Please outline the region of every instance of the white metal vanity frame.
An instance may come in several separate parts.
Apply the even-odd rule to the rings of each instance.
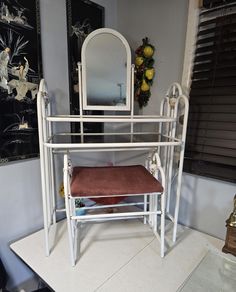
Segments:
[[[46,255],[50,255],[50,249],[49,238],[50,228],[56,221],[56,202],[57,192],[55,186],[55,179],[54,156],[58,154],[64,155],[64,180],[64,185],[65,191],[67,191],[69,182],[68,177],[70,163],[68,157],[70,153],[116,151],[137,151],[144,150],[150,152],[144,165],[156,176],[159,174],[165,193],[162,197],[162,206],[166,210],[157,211],[157,197],[151,196],[149,200],[144,195],[143,209],[135,215],[128,213],[116,216],[102,216],[101,219],[106,220],[121,218],[129,218],[142,215],[145,223],[149,222],[156,235],[157,231],[157,215],[166,216],[173,222],[173,241],[176,241],[179,207],[184,156],[185,139],[187,126],[188,112],[188,99],[183,93],[181,87],[178,83],[173,83],[170,87],[162,102],[159,116],[134,115],[134,94],[133,90],[134,76],[134,67],[131,63],[131,55],[129,45],[122,35],[115,31],[110,29],[100,29],[91,33],[86,39],[82,48],[82,63],[78,63],[78,73],[80,108],[80,114],[76,116],[68,115],[59,115],[55,116],[51,115],[51,105],[45,81],[41,81],[37,98],[38,120],[42,187],[42,191],[44,222]],[[103,107],[89,106],[86,102],[86,66],[85,51],[91,39],[101,34],[110,34],[122,42],[127,53],[127,60],[126,69],[127,71],[126,104],[120,106],[116,105],[107,106],[105,110],[127,111],[128,115],[106,115],[100,116],[84,114],[84,109],[100,109]],[[84,122],[98,123],[96,122],[109,123],[127,123],[129,129],[127,133],[116,133],[117,136],[127,134],[130,138],[127,142],[98,142],[94,143],[86,142],[86,136],[98,135],[95,133],[84,133]],[[55,133],[55,124],[64,122],[75,122],[80,123],[80,133],[75,134],[80,137],[79,143],[70,141],[62,142],[58,142],[54,139],[58,133]],[[157,124],[159,133],[161,138],[157,138],[157,132],[148,132],[136,133],[134,127],[137,123],[144,123]],[[172,188],[174,178],[176,180],[175,199],[175,210],[173,215],[169,213]],[[179,155],[176,175],[173,175],[174,161],[174,157],[177,147]],[[162,220],[161,249],[161,256],[164,256],[164,220]],[[146,141],[141,139],[146,134],[153,135],[153,140]],[[77,221],[85,221],[85,217],[80,216],[76,216]],[[72,133],[59,133],[59,136],[70,136]],[[181,131],[177,130],[177,126],[181,121]],[[110,135],[113,133],[99,133],[102,135]],[[72,254],[72,264],[76,261]],[[70,237],[74,240],[75,234]],[[76,244],[71,242],[72,247]],[[141,138],[135,139],[137,135]],[[92,219],[88,217],[88,221]]]

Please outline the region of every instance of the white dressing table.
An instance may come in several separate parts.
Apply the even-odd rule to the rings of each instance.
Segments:
[[[133,92],[134,68],[131,64],[131,52],[128,44],[122,35],[112,29],[100,29],[91,33],[86,39],[82,48],[82,63],[78,63],[78,73],[80,112],[79,116],[63,115],[52,115],[51,102],[45,81],[42,79],[37,99],[41,165],[42,190],[44,221],[46,255],[50,254],[49,236],[51,227],[56,223],[56,201],[54,156],[58,154],[63,154],[69,164],[67,156],[71,153],[92,152],[125,151],[135,151],[146,150],[149,154],[144,164],[149,171],[157,175],[157,171],[161,171],[162,182],[167,198],[163,199],[165,213],[173,223],[173,242],[176,238],[183,165],[185,140],[188,115],[188,99],[183,93],[181,87],[178,83],[173,83],[168,90],[162,102],[159,116],[152,116],[134,115],[134,101]],[[157,231],[156,215],[164,213],[156,210],[158,203],[157,197],[148,199],[144,195],[144,223],[150,223],[156,233]],[[84,131],[84,123],[99,123],[117,125],[124,125],[127,130],[119,132],[88,133]],[[61,133],[56,130],[59,123],[78,123],[80,131],[76,133],[66,132]],[[175,211],[173,215],[169,213],[173,181],[176,180]],[[120,115],[86,115],[87,110],[99,110],[120,112]],[[109,64],[104,63],[104,52],[109,52],[112,56],[111,60],[116,60],[116,67],[111,69]],[[98,84],[98,76],[100,81],[101,77],[107,78],[104,86],[100,86],[94,89],[90,84]],[[118,83],[124,85],[123,91],[113,95]],[[82,217],[68,216],[74,219],[82,220]],[[94,62],[94,54],[99,55]],[[160,224],[164,229],[164,221]],[[99,103],[100,96],[104,97]],[[163,244],[165,239],[161,236]]]

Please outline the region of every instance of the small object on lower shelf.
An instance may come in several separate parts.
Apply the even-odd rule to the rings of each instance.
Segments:
[[[76,212],[76,216],[81,216],[86,214],[86,213],[85,209],[81,208],[79,209],[77,209]]]
[[[236,256],[236,194],[234,197],[234,207],[233,211],[230,216],[228,220],[226,220],[226,224],[227,230],[225,244],[222,250],[222,251],[226,253],[230,253],[235,256]]]

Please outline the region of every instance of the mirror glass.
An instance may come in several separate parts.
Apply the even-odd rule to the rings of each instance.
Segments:
[[[130,77],[129,75],[130,65],[127,63],[131,61],[127,57],[127,48],[119,37],[111,33],[104,33],[95,34],[95,35],[87,41],[86,47],[84,51],[84,56],[82,52],[82,60],[84,71],[82,71],[83,75],[83,94],[84,100],[83,104],[85,109],[109,109],[122,110],[129,109],[130,105],[129,99],[130,93],[130,87],[128,82]],[[83,63],[83,56],[85,61]]]

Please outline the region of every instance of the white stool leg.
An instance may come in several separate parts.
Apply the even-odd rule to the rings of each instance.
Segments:
[[[147,210],[147,195],[144,195],[144,212],[148,211]],[[147,222],[147,219],[145,214],[144,216],[144,224],[148,223]]]
[[[152,212],[153,210],[153,195],[149,195],[149,211]],[[152,228],[153,226],[153,214],[149,214],[149,224]]]
[[[153,212],[156,212],[158,208],[158,202],[157,197],[158,195],[156,194],[154,195],[153,196]],[[153,214],[153,229],[154,233],[157,233],[157,214]]]
[[[70,204],[69,200],[71,199],[67,197],[66,199],[65,197],[65,202],[67,218],[67,227],[68,231],[69,245],[70,254],[71,262],[72,266],[75,266],[75,260],[74,243],[74,230],[73,223],[71,219],[70,208],[69,204]]]
[[[165,202],[166,200],[165,195],[165,191],[161,196],[161,228],[160,232],[161,242],[161,257],[164,257],[165,251]]]

